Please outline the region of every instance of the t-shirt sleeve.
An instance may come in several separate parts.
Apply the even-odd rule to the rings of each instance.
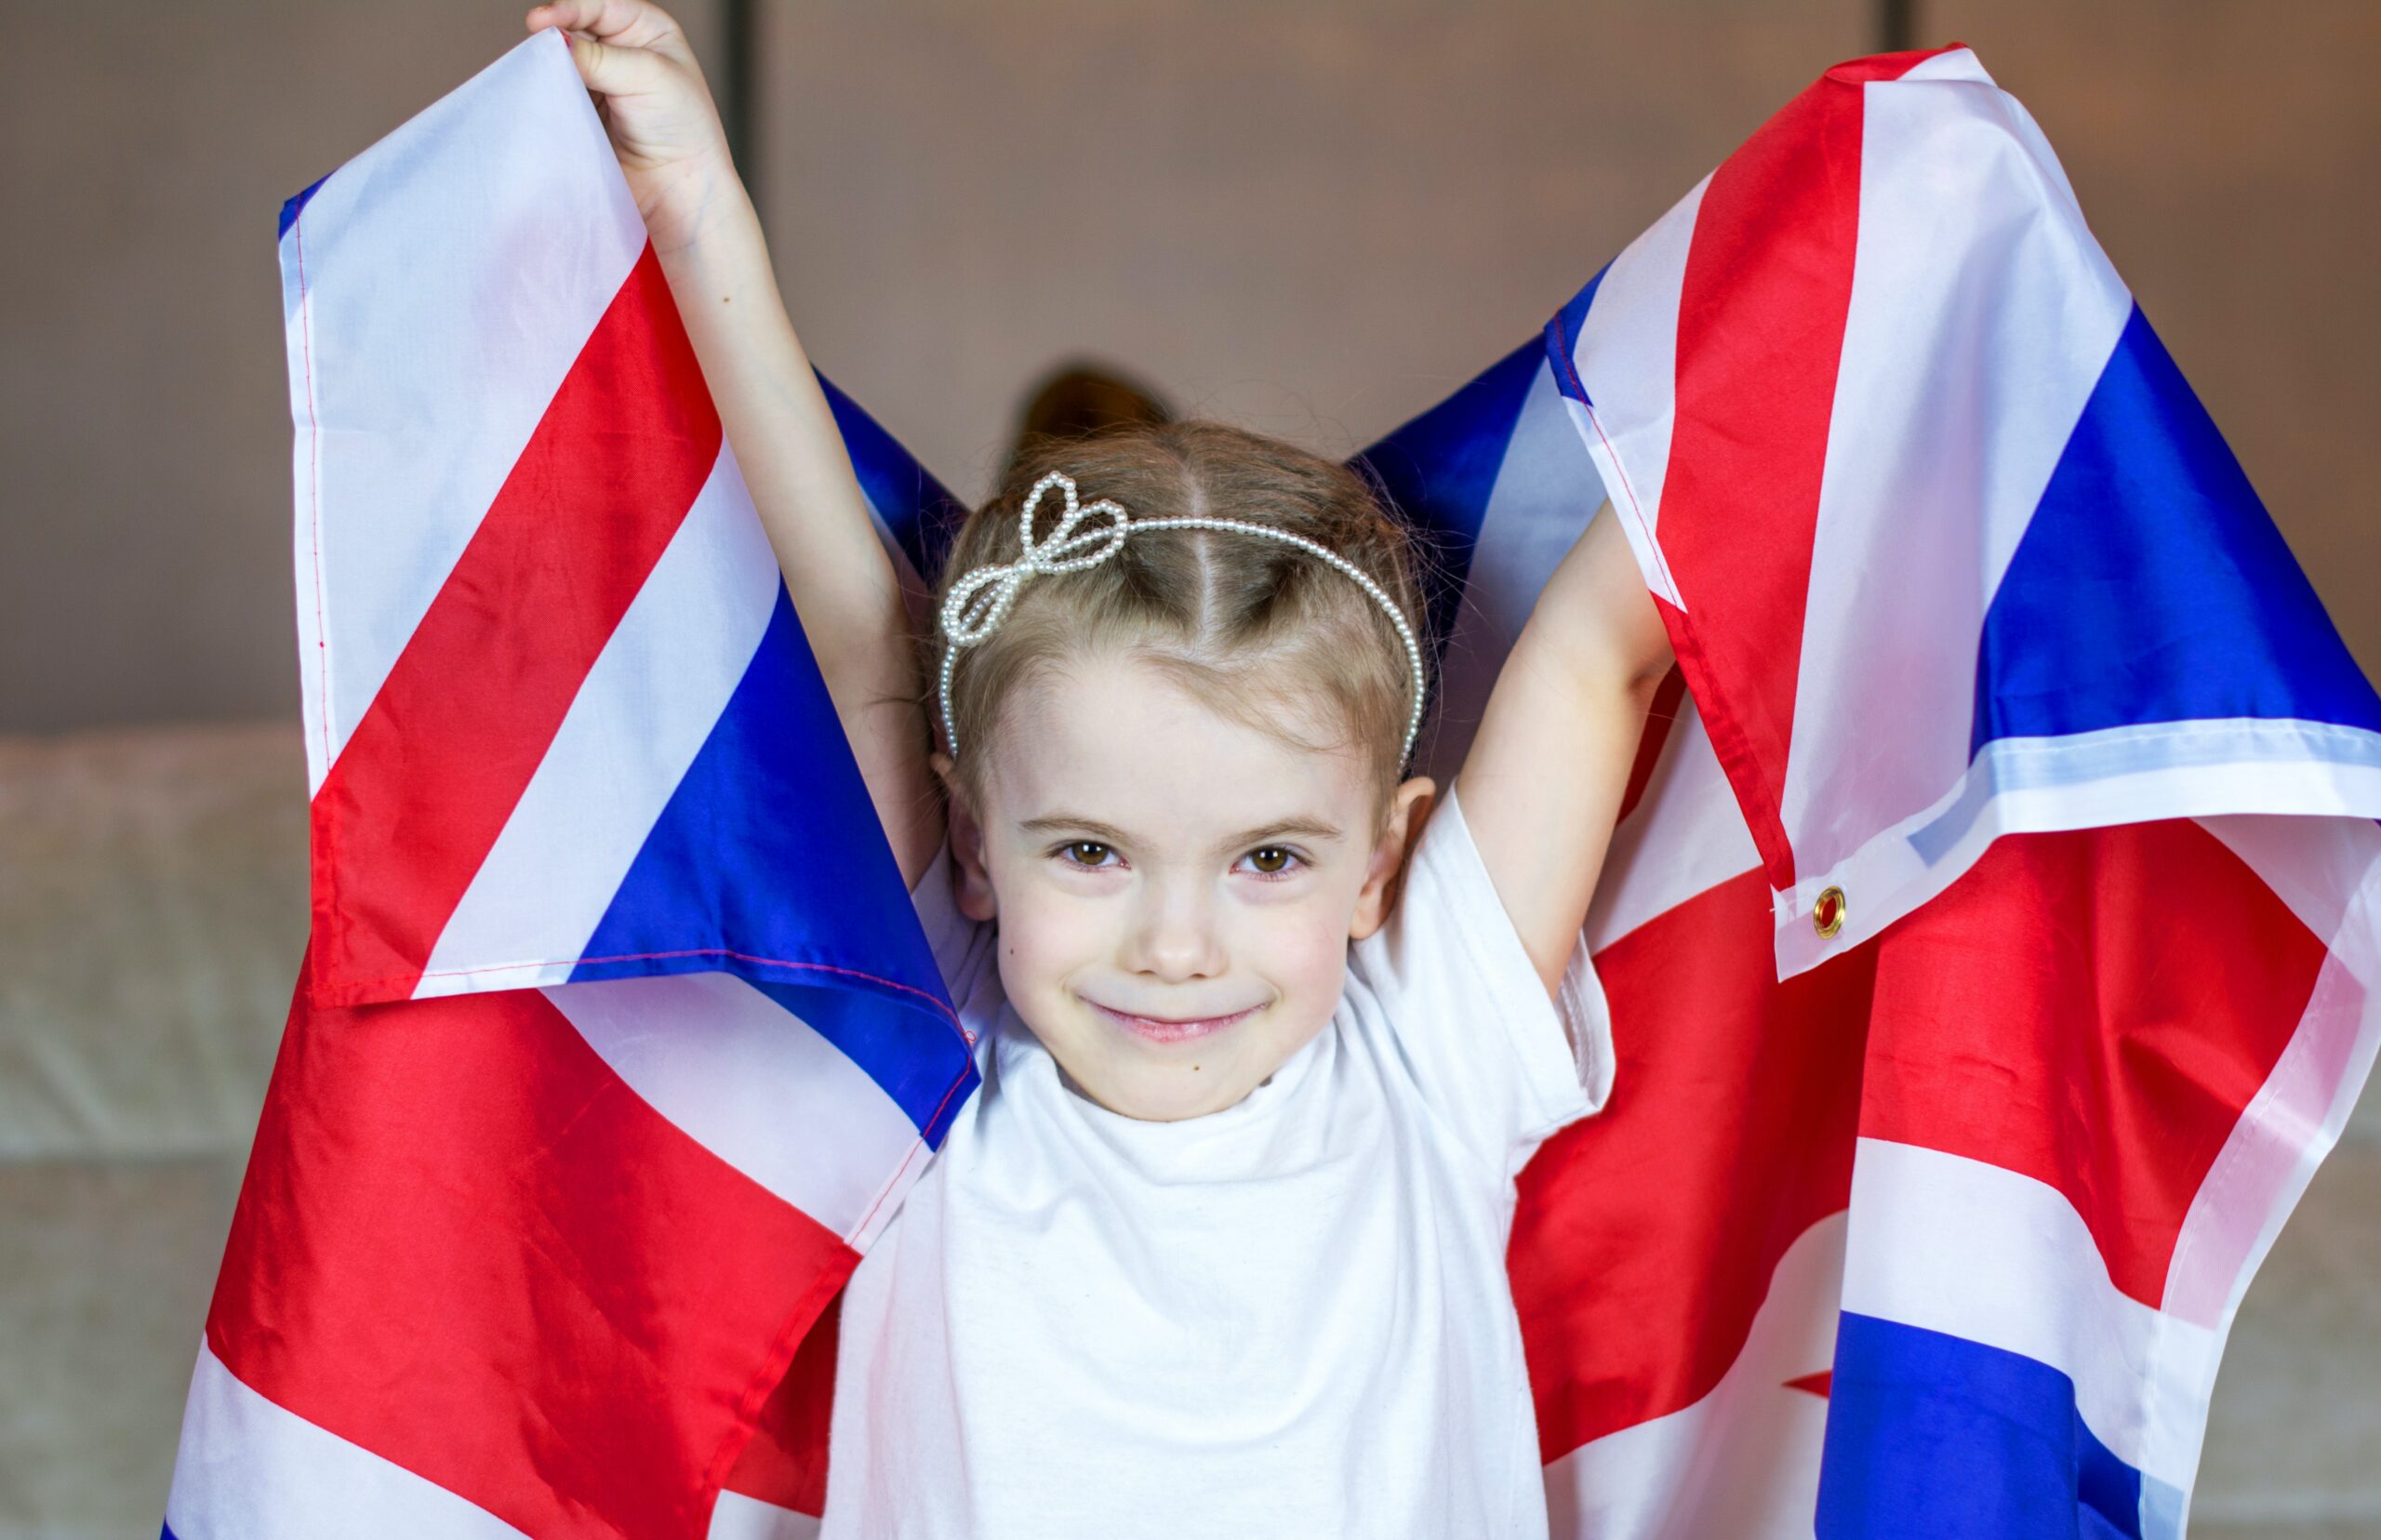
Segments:
[[[1615,1061],[1607,1004],[1582,936],[1576,940],[1557,996],[1550,998],[1492,883],[1452,787],[1417,840],[1395,909],[1379,931],[1353,945],[1351,962],[1377,1001],[1423,1095],[1479,1152],[1517,1171],[1543,1140],[1563,1126],[1600,1109],[1609,1094]]]

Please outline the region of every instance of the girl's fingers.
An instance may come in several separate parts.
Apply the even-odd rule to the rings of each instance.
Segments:
[[[530,10],[525,20],[531,31],[550,26],[590,35],[601,43],[625,48],[648,48],[674,59],[686,54],[683,34],[674,20],[656,6],[638,0],[553,0]]]
[[[653,50],[576,36],[569,37],[570,48],[587,87],[605,96],[632,96],[666,87],[670,65]]]

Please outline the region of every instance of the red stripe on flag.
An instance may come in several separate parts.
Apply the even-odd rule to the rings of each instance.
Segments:
[[[1675,416],[1657,538],[1686,609],[1662,608],[1713,745],[1738,793],[1774,888],[1793,885],[1794,856],[1778,817],[1790,743],[1818,502],[1855,266],[1861,180],[1864,81],[1892,78],[1930,54],[1909,52],[1839,64],[1767,122],[1714,172],[1700,205],[1683,271],[1676,348]]]
[[[858,1260],[837,1238],[672,1126],[619,1080],[540,992],[515,991],[338,1011],[298,1006],[276,1065],[206,1327],[210,1346],[233,1374],[273,1402],[540,1537],[701,1536],[719,1483],[805,1332]]]
[[[1774,976],[1769,896],[1760,871],[1749,871],[1669,909],[1594,956],[1610,1005],[1618,1060],[1609,1107],[1550,1139],[1524,1171],[1508,1261],[1536,1402],[1543,1458],[1550,1462],[1592,1440],[1690,1405],[1712,1389],[1741,1351],[1781,1255],[1814,1224],[1847,1205],[1874,948],[1860,949],[1780,984]]]
[[[2063,1192],[2094,1234],[2117,1288],[2145,1304],[2161,1305],[2178,1231],[2217,1154],[2299,1026],[2327,949],[2238,856],[2193,821],[2002,838],[1945,894],[1884,933],[1860,1133],[1968,1157],[2033,1176]]]
[[[440,934],[525,789],[586,676],[705,483],[721,452],[722,428],[657,259],[649,246],[581,351],[497,497],[313,800],[313,999],[320,1004],[356,1004],[409,996]]]
[[[758,1428],[726,1479],[726,1490],[812,1517],[823,1514],[838,1343],[841,1294],[819,1317],[804,1340],[785,1375],[763,1409]]]

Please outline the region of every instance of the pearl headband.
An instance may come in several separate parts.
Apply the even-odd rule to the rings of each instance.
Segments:
[[[1294,544],[1324,561],[1358,582],[1389,617],[1406,650],[1414,684],[1414,699],[1399,763],[1411,754],[1424,710],[1424,674],[1418,644],[1404,614],[1369,575],[1320,544],[1278,527],[1237,520],[1200,516],[1134,520],[1111,498],[1080,505],[1076,483],[1064,472],[1053,471],[1038,480],[1024,503],[1019,520],[1022,554],[1018,563],[979,564],[954,582],[942,607],[941,621],[947,643],[939,672],[939,700],[945,736],[954,758],[960,751],[951,716],[951,684],[958,652],[989,637],[1010,610],[1018,589],[1032,575],[1087,569],[1113,556],[1133,531],[1171,528],[1200,528],[1244,532]],[[1044,494],[1055,485],[1062,492],[1066,510],[1044,543],[1036,543],[1033,517]],[[1079,522],[1102,513],[1110,519],[1108,528],[1074,533]]]

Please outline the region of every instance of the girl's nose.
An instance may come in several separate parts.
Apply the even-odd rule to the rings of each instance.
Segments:
[[[1150,890],[1128,942],[1127,965],[1136,972],[1148,974],[1170,983],[1220,975],[1226,963],[1211,895],[1180,889],[1168,890]]]

